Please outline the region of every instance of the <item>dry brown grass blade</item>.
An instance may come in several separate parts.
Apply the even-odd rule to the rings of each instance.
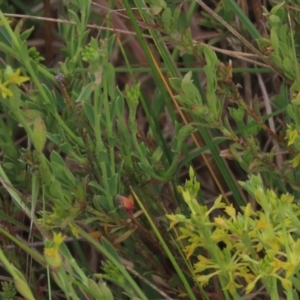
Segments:
[[[215,19],[218,21],[228,29],[241,43],[255,54],[266,64],[275,72],[283,77],[284,77],[281,71],[274,66],[266,56],[265,56],[258,50],[246,39],[238,32],[231,26],[225,21],[201,0],[196,0],[197,3],[208,13]]]
[[[4,13],[4,16],[7,17],[15,18],[28,19],[40,20],[45,21],[57,23],[62,23],[67,24],[76,25],[76,23],[72,21],[66,20],[58,19],[43,17],[26,15],[22,14],[18,14]],[[96,25],[92,24],[87,24],[87,26],[86,27],[91,29],[106,30],[121,33],[132,35],[136,35],[136,33],[132,31],[119,29],[103,26]],[[151,40],[151,36],[149,35],[143,35],[144,38],[150,38]]]

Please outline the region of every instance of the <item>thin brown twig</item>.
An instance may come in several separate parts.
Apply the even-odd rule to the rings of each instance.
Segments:
[[[126,12],[126,11],[125,7],[124,9],[113,9],[113,10],[109,8],[94,2],[91,2],[91,4],[97,7],[99,7],[104,10],[107,11],[107,15],[111,13],[112,13],[126,19],[130,20],[130,18],[126,15],[119,12],[123,11]],[[136,8],[132,8],[132,10],[139,10]]]
[[[4,13],[4,16],[9,17],[22,18],[27,19],[31,19],[45,21],[59,23],[65,24],[76,25],[76,22],[72,21],[59,19],[42,17],[37,16],[33,16],[20,14],[16,14]],[[111,28],[103,26],[100,26],[92,24],[87,24],[87,26],[85,27],[89,28],[101,30],[106,30],[110,31],[117,32],[130,35],[136,35],[136,33],[128,30],[123,30],[115,28]],[[153,38],[149,35],[145,35],[144,33],[143,37],[146,38],[152,39]]]
[[[228,55],[257,65],[263,67],[272,69],[269,65],[259,62],[255,59],[261,58],[261,55],[233,51],[217,48],[219,47],[210,46],[214,51]],[[13,14],[5,13],[4,15],[7,17],[11,17],[28,19],[32,19],[51,22],[60,23],[65,24],[76,25],[76,23],[72,21],[59,19],[49,18],[36,16],[32,16],[20,14]],[[115,32],[122,33],[135,36],[137,34],[136,33],[128,30],[124,30],[115,28],[110,28],[108,27],[91,24],[87,24],[87,28],[91,28],[93,29],[113,31]],[[145,38],[152,39],[151,35],[143,34],[144,39]],[[194,40],[193,42],[196,44],[200,42]]]
[[[266,63],[269,67],[270,68],[277,73],[281,74],[283,73],[279,70],[275,68],[277,67],[273,65],[272,64],[269,59],[265,56],[258,50],[246,39],[238,32],[209,7],[201,0],[196,0],[197,3],[208,13],[224,26],[241,42],[250,50],[257,55],[259,56],[262,61]],[[280,76],[284,77],[283,75]]]
[[[209,45],[213,51],[214,50],[216,52],[222,53],[232,57],[234,57],[240,60],[246,61],[255,65],[270,69],[271,70],[273,69],[268,65],[257,61],[256,59],[260,58],[260,56],[253,54],[249,53],[245,53],[236,51],[234,51],[223,49]],[[194,44],[198,44],[200,42],[194,41],[193,40]]]
[[[197,3],[207,12],[211,15],[219,22],[224,26],[238,39],[249,49],[254,53],[261,57],[262,60],[266,62],[267,64],[269,63],[268,59],[261,54],[252,44],[239,33],[231,26],[225,21],[216,13],[201,0],[196,0]]]

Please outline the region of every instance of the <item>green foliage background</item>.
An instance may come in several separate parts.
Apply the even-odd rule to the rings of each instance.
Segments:
[[[178,299],[239,299],[260,296],[272,299],[299,299],[298,216],[300,146],[298,53],[299,47],[297,3],[268,3],[266,8],[247,7],[246,2],[239,6],[232,0],[225,0],[209,6],[200,0],[187,2],[155,0],[143,1],[108,1],[106,8],[85,0],[72,0],[51,6],[49,1],[37,1],[28,6],[19,1],[0,3],[0,41],[1,63],[0,86],[0,145],[1,241],[0,258],[3,277],[1,298],[13,300],[17,293],[28,299],[61,298],[65,296],[74,299]],[[42,25],[45,21],[44,49],[32,47],[35,36]],[[42,16],[50,17],[53,9],[60,16],[49,20]],[[23,11],[27,16],[8,14]],[[55,50],[54,44],[59,42],[59,51]],[[146,67],[135,64],[146,63]]]

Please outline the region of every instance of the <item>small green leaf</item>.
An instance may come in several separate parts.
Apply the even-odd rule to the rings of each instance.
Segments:
[[[203,68],[203,69],[207,78],[207,92],[214,92],[216,91],[217,81],[215,71],[211,66],[207,65]]]
[[[40,111],[32,109],[24,109],[26,110],[22,110],[21,112],[25,118],[28,123],[29,124],[30,124],[38,117],[42,117],[43,114]]]
[[[191,108],[191,112],[194,114],[198,116],[206,121],[206,115],[207,117],[209,113],[209,109],[206,105],[194,104]]]
[[[109,193],[112,195],[116,193],[118,185],[118,174],[115,174],[111,176],[111,179],[110,177],[108,181],[109,187]]]
[[[69,143],[64,143],[60,145],[59,150],[59,151],[63,152],[67,154],[71,154],[74,153],[74,149],[72,147]]]
[[[242,107],[238,107],[238,109],[228,107],[229,112],[231,116],[232,116],[235,121],[235,122],[239,122],[243,121],[245,113],[244,109]]]
[[[216,120],[219,116],[218,117],[217,101],[216,93],[213,91],[214,92],[207,91],[206,96],[207,100],[207,104],[209,108],[209,109],[216,118]]]
[[[150,11],[154,16],[159,14],[162,10],[164,8],[157,6],[151,5],[150,10]]]
[[[248,136],[251,135],[256,136],[259,132],[260,130],[261,132],[261,128],[257,123],[257,122],[252,119],[254,118],[248,117],[247,124],[248,125],[253,124],[253,125],[246,129],[243,133],[244,136]]]
[[[181,89],[181,84],[182,80],[179,78],[169,78],[169,81],[172,88],[176,91],[177,91]]]
[[[167,30],[170,30],[171,20],[172,16],[171,9],[168,7],[166,7],[163,12],[162,15],[161,19],[164,25]]]
[[[101,185],[94,181],[90,181],[89,184],[91,186],[102,192],[105,192],[105,190]]]
[[[182,85],[186,83],[190,83],[192,78],[192,73],[190,70],[183,78],[181,82],[181,88],[182,86]]]
[[[274,65],[276,65],[278,68],[283,69],[283,65],[282,60],[279,55],[277,55],[274,53],[273,52],[270,56],[270,58]]]
[[[109,55],[112,53],[115,41],[115,37],[116,35],[114,34],[112,35],[108,38],[106,43],[107,51]]]
[[[41,85],[43,89],[47,96],[47,98],[49,102],[47,106],[47,111],[53,113],[51,114],[55,114],[57,109],[57,100],[54,91],[50,91],[48,87],[44,84]]]
[[[103,76],[105,76],[107,85],[108,93],[108,95],[112,98],[114,98],[115,90],[115,70],[111,63],[106,63],[103,67]]]
[[[275,54],[279,52],[279,41],[277,33],[275,29],[273,27],[271,30],[270,37],[272,45],[272,46],[274,49]]]
[[[41,117],[37,117],[34,122],[33,129],[33,139],[32,141],[34,146],[37,151],[42,152],[44,148],[46,142],[47,136],[47,132],[45,124],[42,118]]]
[[[219,61],[215,53],[211,48],[210,46],[203,44],[202,47],[203,53],[205,57],[207,65],[208,65],[212,68],[215,68],[219,63]]]
[[[15,286],[18,291],[25,299],[30,300],[35,300],[35,298],[32,293],[32,292],[29,287],[24,277],[22,275],[22,278],[18,277],[14,277],[13,281],[14,281]]]
[[[286,3],[282,2],[276,5],[271,9],[270,14],[274,16],[276,13],[277,15],[279,11],[283,9],[283,7],[285,4]],[[280,22],[280,19],[279,20]]]
[[[147,161],[142,161],[144,162],[139,162],[138,164],[141,169],[145,172],[145,174],[151,175],[153,172],[153,167],[151,167]]]
[[[274,15],[271,15],[269,18],[269,19],[271,26],[273,26],[277,27],[277,24],[278,26],[281,22],[281,20],[278,16]]]
[[[94,127],[95,125],[95,119],[94,110],[92,106],[91,106],[86,100],[83,104],[84,111],[87,118],[91,125],[92,126]]]
[[[40,164],[39,168],[42,179],[44,184],[50,184],[53,179],[52,170],[52,168],[49,162],[48,163],[47,159],[45,164]]]
[[[64,167],[64,173],[66,176],[66,177],[73,186],[77,185],[77,182],[74,176],[70,170],[68,168]]]
[[[50,140],[52,142],[57,145],[60,145],[61,143],[61,135],[57,134],[53,134],[49,132],[48,131],[47,136]]]
[[[182,11],[182,3],[178,5],[177,5],[173,13],[173,16],[174,28],[171,29],[175,30],[177,25],[178,24],[180,15]]]
[[[300,137],[298,137],[300,136],[296,137],[294,144],[294,146],[299,153],[300,151]]]
[[[295,80],[297,72],[296,69],[296,65],[293,61],[289,56],[285,56],[283,59],[283,66],[284,72],[287,77],[292,80]]]
[[[89,278],[87,281],[88,287],[89,288],[84,288],[85,291],[93,297],[93,299],[99,300],[101,299],[105,300],[114,299],[110,297],[112,296],[112,295],[109,289],[108,287],[106,291],[107,292],[109,292],[105,294],[104,295],[98,284],[93,280]],[[110,295],[109,293],[110,292]]]
[[[63,168],[65,165],[65,163],[61,156],[54,150],[53,150],[50,155],[50,159],[51,163],[56,163],[62,166]]]
[[[104,247],[119,263],[121,263],[120,259],[116,251],[115,250],[107,240],[106,240],[103,236],[101,240]]]
[[[61,185],[57,180],[53,180],[49,188],[49,190],[52,196],[58,199],[63,199],[63,192],[61,186]]]
[[[113,120],[117,117],[115,116],[120,116],[122,111],[123,111],[124,105],[124,101],[123,97],[119,97],[118,95],[118,97],[112,100],[111,111],[111,120]],[[115,93],[119,94],[119,93],[116,89]]]
[[[184,103],[188,105],[191,105],[196,103],[198,104],[202,104],[202,99],[199,91],[195,85],[193,83],[189,82],[182,82],[182,84],[181,86],[185,96],[187,97],[185,98],[183,97]]]
[[[152,153],[151,160],[151,164],[156,165],[161,158],[163,153],[160,147],[157,147],[153,154]]]
[[[24,42],[25,40],[26,42],[29,36],[30,36],[34,29],[34,26],[32,26],[32,27],[23,31],[22,32],[20,35],[20,39]]]
[[[77,13],[69,9],[68,11],[70,20],[76,23],[77,26],[81,27],[82,25]]]
[[[287,24],[283,24],[280,28],[278,33],[279,39],[283,44],[287,44],[285,46],[289,47],[290,46],[288,42],[287,42],[289,39],[289,29]]]
[[[77,182],[74,176],[70,170],[65,167],[65,165],[60,162],[58,162],[55,160],[59,157],[55,156],[55,158],[52,162],[51,160],[51,165],[53,169],[53,173],[57,180],[58,180],[65,185],[71,186],[71,187],[77,184]]]
[[[101,296],[103,300],[112,300],[114,299],[113,295],[111,291],[105,282],[98,282],[98,286],[101,291]]]
[[[83,102],[87,99],[89,98],[95,87],[95,83],[93,82],[90,83],[83,87],[83,89],[82,89],[80,94],[76,100],[76,102]]]
[[[290,104],[288,104],[287,107],[287,112],[290,117],[294,120],[296,119],[296,114],[295,114],[293,106]]]

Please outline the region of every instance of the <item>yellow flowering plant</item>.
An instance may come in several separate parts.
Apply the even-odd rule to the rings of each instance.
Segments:
[[[62,259],[59,250],[60,245],[62,244],[65,238],[61,233],[54,233],[53,238],[52,240],[48,241],[46,240],[45,244],[44,253],[46,260],[50,267],[56,269],[60,268],[62,264]]]
[[[167,215],[172,228],[178,224],[180,233],[178,239],[182,241],[184,246],[183,251],[188,259],[193,263],[194,277],[202,287],[212,283],[213,276],[218,278],[226,299],[241,299],[245,295],[254,291],[256,287],[264,287],[259,290],[268,293],[272,299],[279,299],[280,292],[283,288],[286,299],[293,299],[293,294],[295,290],[299,291],[299,285],[293,285],[299,279],[300,259],[299,253],[300,247],[299,230],[300,222],[298,218],[300,211],[299,207],[294,201],[294,197],[289,194],[278,195],[272,190],[264,188],[260,175],[251,175],[249,181],[239,183],[255,200],[261,207],[261,211],[254,211],[249,203],[238,212],[232,205],[227,205],[222,202],[222,196],[218,197],[211,208],[197,204],[196,195],[201,185],[195,181],[194,171],[190,168],[190,179],[186,182],[185,186],[178,189],[182,195],[191,212],[189,218],[179,214]]]

